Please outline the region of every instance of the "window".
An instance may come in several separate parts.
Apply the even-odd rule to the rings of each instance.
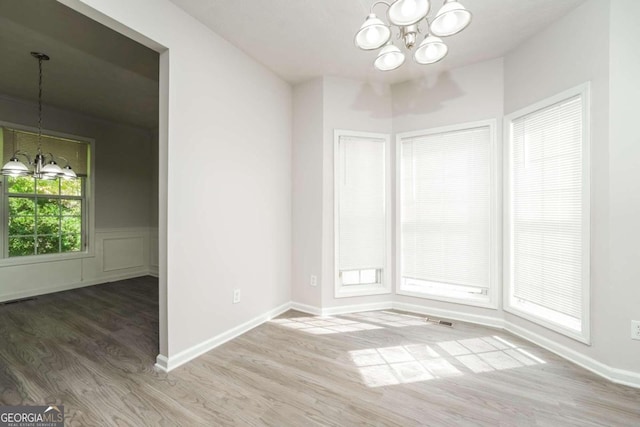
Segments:
[[[335,201],[336,297],[389,293],[391,277],[389,270],[390,248],[390,228],[388,210],[390,189],[389,178],[389,139],[388,135],[335,130]]]
[[[69,160],[79,178],[74,180],[57,179],[53,180],[37,179],[30,177],[2,177],[2,196],[3,200],[2,219],[2,257],[11,259],[48,254],[76,253],[85,251],[87,246],[87,180],[90,143],[65,138],[42,135],[42,151],[56,153],[57,159],[64,158]],[[3,157],[3,164],[19,150],[29,153],[36,153],[37,141],[37,134],[29,131],[5,127],[0,129],[0,133]]]
[[[505,123],[507,141],[508,175],[506,234],[506,282],[505,309],[540,324],[584,342],[588,342],[589,252],[589,161],[588,115],[588,86],[584,85],[509,115]]]
[[[494,283],[497,272],[497,240],[495,121],[490,121],[408,133],[398,135],[398,233],[399,287],[397,292],[401,294],[495,308]]]

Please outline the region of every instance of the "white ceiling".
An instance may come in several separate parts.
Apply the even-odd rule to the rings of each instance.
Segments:
[[[158,54],[151,50],[109,29],[53,0],[0,0],[0,52],[2,56],[2,65],[0,69],[0,93],[37,102],[38,64],[29,51],[40,51],[49,55],[51,60],[43,64],[44,74],[43,83],[44,103],[49,105],[82,113],[87,115],[148,128],[157,128],[158,118]],[[42,125],[46,127],[46,114]]]
[[[446,69],[453,68],[501,56],[584,1],[582,0],[460,0],[474,15],[471,25],[462,32],[445,40],[450,47],[448,56],[440,63],[429,66],[419,65],[408,59],[400,69],[384,73],[373,70],[372,64],[376,53],[362,51],[354,46],[353,37],[367,15],[373,0],[171,0],[176,4],[233,44],[292,84],[323,75],[331,75],[394,83],[408,80]],[[442,0],[432,0],[432,16],[442,4]],[[383,5],[377,5],[375,11],[380,18],[387,12]]]
[[[399,70],[383,73],[375,71],[371,65],[376,53],[361,51],[354,46],[352,38],[366,16],[373,0],[171,0],[206,25],[289,82],[296,83],[323,75],[343,76],[364,80],[394,83],[500,56],[584,1],[580,0],[461,0],[474,14],[472,25],[461,33],[446,40],[450,47],[450,53],[441,63],[429,66],[419,66],[409,59]],[[37,100],[37,63],[29,54],[30,50],[48,53],[52,59],[44,65],[44,103],[94,116],[147,128],[156,128],[158,121],[158,57],[157,53],[93,21],[53,0],[0,0],[0,52],[3,56],[0,71],[0,93],[33,101]],[[384,6],[377,6],[375,10],[380,17],[386,12]],[[442,0],[432,0],[432,15]]]

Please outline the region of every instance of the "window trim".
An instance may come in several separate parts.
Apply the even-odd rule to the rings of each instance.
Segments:
[[[590,213],[590,178],[591,162],[590,149],[591,145],[590,124],[590,81],[541,100],[509,114],[504,117],[503,129],[504,141],[504,180],[503,245],[504,249],[503,276],[504,289],[503,294],[503,310],[507,312],[588,345],[591,345],[590,324]],[[512,219],[511,214],[512,170],[511,151],[512,141],[512,124],[515,119],[564,101],[577,96],[581,97],[583,113],[582,168],[582,193],[583,201],[582,212],[583,216],[582,231],[582,274],[583,278],[582,295],[581,331],[578,332],[521,309],[511,303],[512,297],[511,275],[512,267],[511,228]]]
[[[388,294],[392,293],[392,239],[391,235],[392,223],[391,175],[390,134],[334,129],[333,175],[334,187],[333,195],[334,213],[333,217],[334,253],[334,298],[340,298]],[[386,215],[385,226],[385,265],[381,277],[381,283],[357,285],[341,285],[339,266],[339,237],[338,232],[339,210],[339,182],[337,178],[339,171],[339,142],[341,137],[369,138],[383,140],[385,159],[385,193]]]
[[[9,258],[5,256],[7,237],[7,223],[8,199],[4,195],[6,179],[0,175],[0,195],[3,205],[0,211],[0,267],[24,265],[95,257],[95,173],[95,156],[93,155],[95,147],[95,139],[46,129],[42,129],[42,134],[85,142],[89,145],[88,175],[85,180],[85,203],[86,211],[83,216],[86,223],[84,234],[85,247],[83,251],[65,253],[21,256]],[[37,128],[0,120],[0,127],[8,127],[29,132],[38,132]]]
[[[501,290],[500,258],[501,242],[500,236],[501,228],[501,199],[500,170],[501,172],[497,134],[497,119],[484,120],[457,124],[396,134],[395,187],[395,230],[396,236],[395,243],[396,251],[395,255],[396,287],[395,293],[399,295],[485,308],[497,310],[499,306],[499,297]],[[487,298],[481,298],[473,297],[473,293],[464,298],[442,295],[435,293],[417,292],[402,289],[402,272],[401,193],[401,180],[402,141],[405,139],[428,135],[472,129],[488,126],[490,134],[490,196],[491,218],[490,223],[491,243],[490,280]]]

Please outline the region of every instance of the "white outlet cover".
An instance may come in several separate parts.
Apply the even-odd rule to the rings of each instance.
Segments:
[[[240,289],[235,289],[233,293],[233,303],[239,303],[241,298],[241,293]]]
[[[313,275],[311,275],[310,278],[310,285],[313,286],[317,286],[317,276]]]

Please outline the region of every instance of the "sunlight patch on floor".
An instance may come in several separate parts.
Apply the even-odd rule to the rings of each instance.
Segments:
[[[516,368],[546,363],[543,360],[497,336],[438,342],[434,345],[418,344],[356,350],[348,352],[352,361],[358,368],[365,384],[370,387],[376,387],[427,381],[441,378]]]

